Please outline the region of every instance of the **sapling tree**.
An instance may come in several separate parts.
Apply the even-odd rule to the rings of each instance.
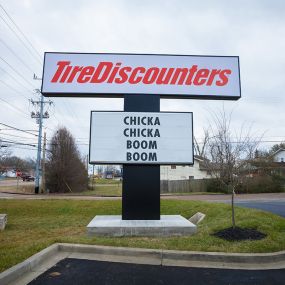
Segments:
[[[232,221],[232,226],[234,229],[236,225],[235,218],[235,212],[234,203],[235,193],[237,186],[243,183],[245,177],[244,170],[248,167],[249,163],[254,157],[254,155],[261,138],[257,138],[253,136],[251,127],[244,123],[238,129],[238,131],[233,131],[232,124],[232,113],[228,114],[223,110],[212,115],[211,122],[207,134],[207,144],[205,153],[210,160],[205,160],[206,167],[213,177],[217,179],[222,186],[226,187],[231,195]]]

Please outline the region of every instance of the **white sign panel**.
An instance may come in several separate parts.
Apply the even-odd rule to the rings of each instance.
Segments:
[[[241,97],[240,87],[239,58],[236,56],[195,56],[173,55],[153,55],[131,54],[91,54],[69,53],[45,53],[45,57],[43,73],[42,94],[46,96],[81,97],[121,97],[125,94],[156,94],[164,97],[208,99],[224,99],[237,100]]]
[[[116,164],[193,164],[193,117],[192,113],[178,113],[162,112],[158,113],[144,112],[91,112],[90,150],[89,158],[91,163],[96,164],[103,164],[107,163]]]

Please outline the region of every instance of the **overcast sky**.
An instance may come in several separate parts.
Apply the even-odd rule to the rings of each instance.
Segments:
[[[40,81],[33,80],[33,72],[41,78],[43,55],[45,51],[75,52],[153,53],[162,54],[217,55],[232,55],[240,57],[242,97],[239,101],[190,100],[176,100],[170,99],[161,101],[161,111],[192,111],[194,115],[194,134],[201,139],[203,128],[206,128],[212,113],[224,107],[228,112],[233,111],[233,129],[238,129],[245,122],[253,125],[255,136],[265,132],[263,147],[268,147],[278,141],[285,140],[285,118],[284,114],[285,104],[285,2],[281,0],[221,1],[179,1],[155,0],[147,1],[131,0],[127,1],[87,0],[76,1],[60,0],[9,0],[0,2],[8,14],[0,7],[0,122],[25,130],[34,130],[38,128],[34,119],[30,119],[30,112],[34,110],[28,99],[38,100],[32,89],[40,88]],[[82,154],[88,154],[88,148],[90,110],[123,110],[123,99],[85,99],[51,98],[55,105],[49,109],[50,118],[44,121],[48,138],[58,126],[66,126],[76,138]],[[12,131],[0,124],[0,139],[35,144],[37,137],[28,134]],[[35,147],[19,146],[13,148],[13,153],[22,157],[36,157]],[[24,34],[25,39],[8,16],[9,15]]]

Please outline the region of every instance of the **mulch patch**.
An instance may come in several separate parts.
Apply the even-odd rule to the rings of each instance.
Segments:
[[[266,237],[267,235],[255,229],[250,228],[230,227],[231,228],[227,228],[214,233],[213,235],[217,237],[221,238],[228,241],[233,241],[252,240],[260,240]]]

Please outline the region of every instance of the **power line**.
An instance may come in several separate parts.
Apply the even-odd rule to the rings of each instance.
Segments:
[[[266,140],[262,141],[258,141],[261,143],[281,143],[285,141],[283,140]],[[228,143],[236,144],[239,143],[244,143],[244,141],[228,141],[230,142],[225,142]],[[203,142],[199,142],[196,144],[203,144]]]
[[[4,69],[0,67],[0,69],[10,76],[10,77],[25,89],[29,92],[31,91],[19,81],[12,75],[6,70],[4,70]],[[5,83],[7,86],[9,85]],[[11,85],[10,88],[12,89]],[[14,90],[16,90],[15,88]]]
[[[5,128],[1,128],[0,131],[4,130],[7,131],[14,131],[14,130],[10,128],[6,128],[5,130]],[[33,130],[28,129],[24,130],[25,131],[37,132],[37,130]]]
[[[33,73],[35,72],[30,68],[28,64],[27,64],[18,56],[16,52],[13,51],[11,47],[9,47],[1,38],[0,41],[14,56],[27,68],[27,69]]]
[[[29,146],[33,148],[21,147],[20,147],[16,145],[9,145],[9,147],[16,148],[17,149],[21,149],[34,151],[35,146],[34,148],[34,146]]]
[[[23,77],[15,68],[4,59],[1,57],[0,58],[0,59],[10,67],[13,71],[27,83],[31,86],[33,87],[31,88],[35,88],[32,84]]]
[[[20,141],[25,141],[25,142],[29,141],[31,143],[35,143],[34,140],[35,140],[34,138],[30,138],[18,136],[14,135],[1,133],[0,136],[1,134],[1,138],[7,139],[9,140],[12,138],[10,137],[15,138],[19,138],[22,140]]]
[[[28,38],[26,36],[19,27],[8,13],[0,3],[0,6],[4,12],[11,21],[15,26],[20,33],[25,39],[29,44],[31,47],[37,54],[42,61],[42,57],[39,53],[35,48]]]
[[[9,128],[19,131],[30,134],[31,135],[38,137],[38,135],[36,134],[34,134],[28,131],[17,128],[6,124],[0,122],[0,125],[2,125]]]
[[[12,108],[23,114],[27,116],[29,116],[29,115],[17,107],[13,105],[7,101],[1,98],[0,97],[0,101],[4,102],[5,103]],[[25,118],[27,119],[26,116]]]
[[[29,98],[26,96],[22,93],[21,93],[13,87],[2,80],[0,78],[0,82],[13,91],[21,96],[25,97],[27,99]]]
[[[18,145],[24,145],[29,146],[36,147],[36,143],[35,145],[33,144],[21,143],[21,142],[6,140],[2,140],[0,137],[1,142],[10,143]]]
[[[15,31],[1,15],[0,16],[0,17],[8,27],[18,39],[24,46],[26,49],[33,57],[37,62],[38,64],[42,65],[42,63],[38,58],[34,57],[34,54],[21,38],[19,36]]]

